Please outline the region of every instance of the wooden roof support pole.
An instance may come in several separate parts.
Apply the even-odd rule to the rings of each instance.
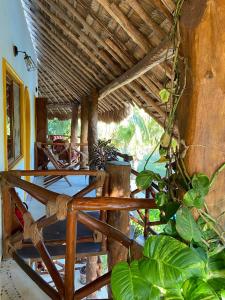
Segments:
[[[88,119],[88,144],[89,162],[89,166],[90,170],[92,170],[96,168],[94,163],[92,162],[95,156],[94,151],[93,145],[96,144],[97,144],[98,136],[97,128],[98,118],[98,94],[97,90],[94,89],[89,96]]]
[[[45,98],[36,98],[36,110],[35,108],[36,114],[36,141],[44,143],[46,143],[47,139],[47,133],[48,129],[47,120],[47,99]]]
[[[81,111],[80,116],[81,124],[80,143],[81,143],[80,150],[84,154],[81,161],[80,168],[83,169],[87,167],[88,163],[88,145],[87,147],[88,139],[88,106],[89,108],[88,97],[86,96],[84,96],[81,101]]]
[[[71,127],[71,144],[72,148],[76,148],[75,147],[78,142],[78,116],[79,106],[78,102],[72,105],[72,110]]]
[[[130,181],[131,167],[129,163],[125,162],[114,161],[112,162],[108,162],[106,166],[106,171],[109,175],[109,196],[114,197],[130,197]],[[115,210],[117,211],[107,211],[107,223],[112,226],[119,230],[126,235],[129,236],[129,211]],[[118,242],[109,238],[107,247],[108,251],[108,267],[110,271],[117,262],[122,261],[127,261],[128,250]]]
[[[224,0],[210,1],[191,0],[184,2],[181,18],[181,29],[182,55],[188,60],[188,65],[186,77],[187,81],[186,89],[183,96],[178,112],[178,124],[181,137],[185,142],[187,146],[187,153],[185,157],[185,163],[187,171],[191,175],[197,172],[204,172],[210,177],[220,165],[225,162],[225,98],[224,77],[225,55],[225,33],[224,29],[225,25],[225,4]],[[206,199],[207,205],[211,214],[219,221],[224,229],[225,221],[225,214],[218,218],[225,210],[225,172],[221,172],[218,176]],[[190,19],[190,11],[194,12]]]

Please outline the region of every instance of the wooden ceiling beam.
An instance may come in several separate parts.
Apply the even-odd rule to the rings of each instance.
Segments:
[[[71,86],[74,92],[74,95],[75,99],[79,101],[80,99],[80,95],[79,93],[74,87],[71,83],[66,80],[62,72],[57,68],[55,66],[51,61],[52,60],[47,59],[43,56],[38,56],[38,59],[40,63],[42,66],[45,65],[45,68],[48,68],[50,72],[55,74],[61,78],[61,79],[66,85]]]
[[[103,98],[111,93],[116,90],[138,78],[150,70],[154,67],[167,59],[171,58],[172,56],[173,51],[168,50],[169,45],[170,47],[170,42],[171,41],[167,40],[162,42],[159,46],[155,48],[151,51],[141,60],[135,65],[120,76],[114,80],[108,85],[101,89],[99,93],[99,99]],[[168,56],[165,54],[169,53]]]
[[[111,3],[107,0],[97,0],[98,3],[102,5],[109,15],[114,18],[117,22],[132,39],[140,48],[144,50],[145,54],[146,53],[150,50],[149,42],[145,36],[137,29],[123,13],[118,6],[113,3]]]
[[[44,35],[45,38],[55,46],[58,50],[59,51],[63,52],[66,57],[75,65],[79,67],[90,80],[95,80],[95,84],[97,81],[97,85],[101,85],[105,83],[104,82],[97,74],[97,72],[87,66],[87,63],[85,64],[82,59],[78,56],[77,52],[77,48],[73,47],[71,43],[69,47],[65,42],[64,43],[58,35],[56,31],[55,25],[53,23],[49,28],[45,23],[46,20],[43,17],[37,10],[35,14],[30,11],[26,11],[28,15],[30,22],[38,24],[40,33]],[[50,29],[53,25],[54,27],[54,32]],[[87,61],[83,54],[82,55],[85,59]]]
[[[53,76],[57,83],[59,84],[65,88],[71,96],[73,100],[74,98],[74,91],[70,88],[72,87],[67,86],[63,80],[61,80],[61,78],[57,75],[54,73],[50,71],[49,70],[49,69],[44,66],[39,64],[38,70],[39,68],[42,72],[42,70],[48,74],[48,75],[51,74],[52,78]]]
[[[64,31],[69,38],[82,50],[83,50],[86,55],[96,64],[99,66],[102,71],[104,71],[107,77],[112,80],[113,78],[111,74],[109,69],[96,57],[94,53],[85,46],[74,33],[65,26],[62,21],[51,12],[39,1],[35,2],[39,7],[60,29]]]
[[[109,63],[109,59],[107,59],[106,63],[108,64]]]
[[[172,25],[173,23],[173,18],[172,13],[165,4],[165,3],[162,2],[162,0],[151,0],[152,4],[163,14],[164,14],[171,23]]]
[[[91,33],[94,37],[94,41],[88,34],[87,30],[83,32],[79,26],[77,26],[75,22],[67,15],[63,9],[55,4],[53,0],[48,0],[47,2],[54,10],[63,20],[65,22],[69,25],[71,29],[73,29],[75,33],[79,36],[79,40],[83,43],[84,43],[89,47],[91,48],[98,58],[102,60],[107,61],[107,65],[115,70],[117,76],[120,72],[119,68],[112,59],[111,59],[106,51],[102,49],[100,50],[96,44],[95,38],[103,47],[104,42],[101,41],[95,31],[89,27],[87,23],[76,11],[72,5],[65,1],[61,1],[68,11],[68,12],[74,16],[75,13],[75,15],[76,20],[78,17],[80,21],[85,30],[87,27]]]
[[[88,92],[89,90],[87,84],[88,86],[88,83],[84,83],[81,78],[80,74],[76,73],[76,71],[72,69],[71,71],[71,66],[69,66],[67,61],[56,52],[54,52],[49,44],[43,39],[33,31],[32,35],[36,36],[36,40],[39,45],[39,52],[41,47],[44,49],[44,52],[42,52],[42,56],[43,54],[46,58],[50,57],[53,62],[60,67],[61,72],[63,72],[66,76],[66,77],[71,79],[71,81],[82,89],[83,91]],[[71,73],[74,72],[75,74]]]
[[[139,16],[148,26],[150,26],[157,37],[159,43],[163,38],[164,38],[166,33],[162,30],[158,24],[152,19],[150,17],[139,2],[138,0],[128,0],[127,2],[130,6]]]
[[[47,81],[50,80],[50,82],[54,85],[51,88],[55,90],[57,94],[60,94],[62,98],[66,98],[67,100],[67,102],[71,102],[73,99],[74,98],[70,99],[71,97],[65,89],[64,93],[61,86],[59,88],[58,84],[57,87],[54,79],[52,79],[52,77],[50,75],[45,73],[46,72],[39,71],[39,73],[43,79]]]

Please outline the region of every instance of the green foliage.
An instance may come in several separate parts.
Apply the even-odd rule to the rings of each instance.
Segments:
[[[191,249],[183,243],[171,237],[162,235],[160,236],[153,236],[148,239],[145,244],[144,249],[144,258],[139,262],[139,266],[143,276],[150,282],[157,286],[164,288],[179,287],[184,280],[193,276],[200,276],[204,275],[204,263],[196,253]]]
[[[206,257],[202,257],[199,253],[185,244],[171,237],[162,235],[150,237],[146,242],[144,247],[143,258],[138,261],[134,261],[130,264],[123,262],[116,265],[113,269],[111,282],[113,294],[115,300],[133,299],[148,300],[154,299],[175,300],[183,299],[184,300],[217,300],[221,299],[221,294],[224,288],[224,282],[222,277],[214,277],[213,273],[210,273],[211,278],[208,280],[210,266],[210,258]],[[214,262],[213,267],[214,271],[223,268],[224,264],[219,263],[224,255],[223,251],[217,254],[213,259]]]
[[[185,282],[182,287],[183,293],[183,299],[192,300],[219,300],[219,298],[216,293],[210,285],[206,282],[199,278],[191,278]]]
[[[176,217],[176,229],[179,234],[184,240],[192,242],[190,241],[194,240],[192,241],[197,242],[201,241],[201,232],[191,213],[189,209],[185,207],[181,207],[177,212]]]
[[[113,293],[115,299],[120,300],[138,300],[149,299],[156,300],[160,299],[160,291],[150,283],[142,277],[142,275],[140,272],[138,261],[133,261],[130,265],[126,262],[122,262],[118,264],[113,268],[111,281],[111,285]]]
[[[159,93],[160,98],[164,104],[165,103],[168,102],[170,96],[170,92],[166,89],[162,89]]]
[[[147,170],[143,170],[145,171],[140,172],[138,176],[136,178],[136,183],[137,187],[141,190],[144,190],[148,188],[151,184],[153,180],[160,180],[160,175],[153,172],[154,171]]]
[[[202,211],[204,204],[204,199],[209,191],[211,182],[207,176],[201,173],[195,174],[190,178],[184,175],[180,171],[165,178],[150,170],[143,170],[136,179],[137,186],[141,189],[147,189],[153,182],[157,183],[159,190],[156,194],[155,200],[160,212],[161,220],[168,222],[164,229],[164,235],[150,237],[146,242],[144,247],[143,258],[138,261],[138,268],[135,261],[135,265],[138,270],[132,278],[132,285],[125,284],[125,279],[131,268],[128,264],[126,265],[127,271],[123,273],[125,277],[120,282],[121,286],[117,286],[117,281],[122,275],[119,269],[115,268],[112,275],[114,282],[114,286],[113,291],[115,299],[140,299],[147,300],[151,299],[170,300],[179,299],[190,300],[213,300],[222,299],[225,285],[225,249],[220,247],[223,242],[223,237],[219,235],[215,220],[206,212]],[[192,214],[192,208],[196,208],[201,215],[197,222],[195,220]],[[181,188],[182,193],[176,193],[177,187]],[[128,289],[125,297],[123,294],[125,290],[125,285]],[[136,284],[141,281],[143,285]],[[171,189],[176,191],[171,193]]]
[[[167,204],[169,200],[168,194],[164,192],[159,192],[158,194],[157,192],[155,199],[156,203],[159,207]]]
[[[111,144],[111,140],[98,140],[97,144],[94,144],[93,147],[94,157],[92,161],[90,163],[94,164],[98,170],[104,170],[106,165],[107,161],[113,161],[117,160],[117,152],[118,150]]]
[[[51,120],[48,120],[48,134],[51,135],[66,135],[70,136],[71,134],[71,120],[67,120],[63,121],[59,120],[56,118],[55,118]]]
[[[199,192],[194,189],[189,189],[185,194],[183,200],[185,205],[189,207],[191,207],[202,208],[204,205],[204,198]]]

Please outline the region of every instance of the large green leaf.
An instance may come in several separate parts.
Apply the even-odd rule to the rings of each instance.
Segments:
[[[219,300],[219,298],[216,293],[210,285],[202,280],[198,278],[191,278],[185,282],[182,288],[183,290],[183,295],[185,300]]]
[[[160,293],[159,289],[155,287],[151,284],[146,281],[140,273],[138,263],[138,261],[134,261],[129,265],[128,263],[124,262],[119,263],[113,268],[111,280],[111,284],[113,295],[115,300],[160,300]]]
[[[144,249],[144,258],[139,261],[139,265],[140,271],[145,279],[150,283],[165,288],[176,289],[186,279],[193,276],[200,276],[204,275],[204,271],[205,265],[201,258],[191,249],[185,244],[171,237],[167,236],[159,235],[161,236],[153,236],[148,239],[145,244]]]
[[[189,209],[185,207],[181,207],[177,212],[176,217],[176,227],[177,231],[182,238],[187,241],[193,241],[197,242],[201,241],[201,233],[198,226],[193,217]]]
[[[161,179],[160,175],[153,172],[149,170],[145,170],[141,172],[140,172],[136,178],[136,183],[137,187],[141,190],[144,190],[148,188],[151,184],[153,180],[159,180]]]
[[[192,179],[192,187],[197,191],[203,196],[207,195],[209,190],[210,185],[210,181],[208,177],[204,174],[200,173],[196,174],[195,174]]]

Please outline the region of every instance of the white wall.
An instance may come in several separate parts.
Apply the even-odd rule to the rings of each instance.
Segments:
[[[2,66],[2,58],[5,58],[15,71],[20,78],[28,88],[30,96],[31,122],[31,150],[30,154],[32,168],[34,164],[34,152],[33,150],[35,134],[35,126],[34,105],[35,89],[37,85],[37,71],[28,72],[22,54],[21,54],[14,58],[13,49],[13,45],[16,45],[20,49],[27,52],[31,56],[36,64],[36,57],[30,36],[20,0],[0,0],[0,142],[0,171],[4,169],[4,135],[3,100],[3,89]],[[18,169],[23,169],[24,165],[24,161],[22,159],[16,167]],[[0,222],[0,235],[2,235],[2,226]],[[1,204],[0,207],[0,220],[2,220],[1,213]],[[1,244],[0,246],[0,258],[1,256]]]

